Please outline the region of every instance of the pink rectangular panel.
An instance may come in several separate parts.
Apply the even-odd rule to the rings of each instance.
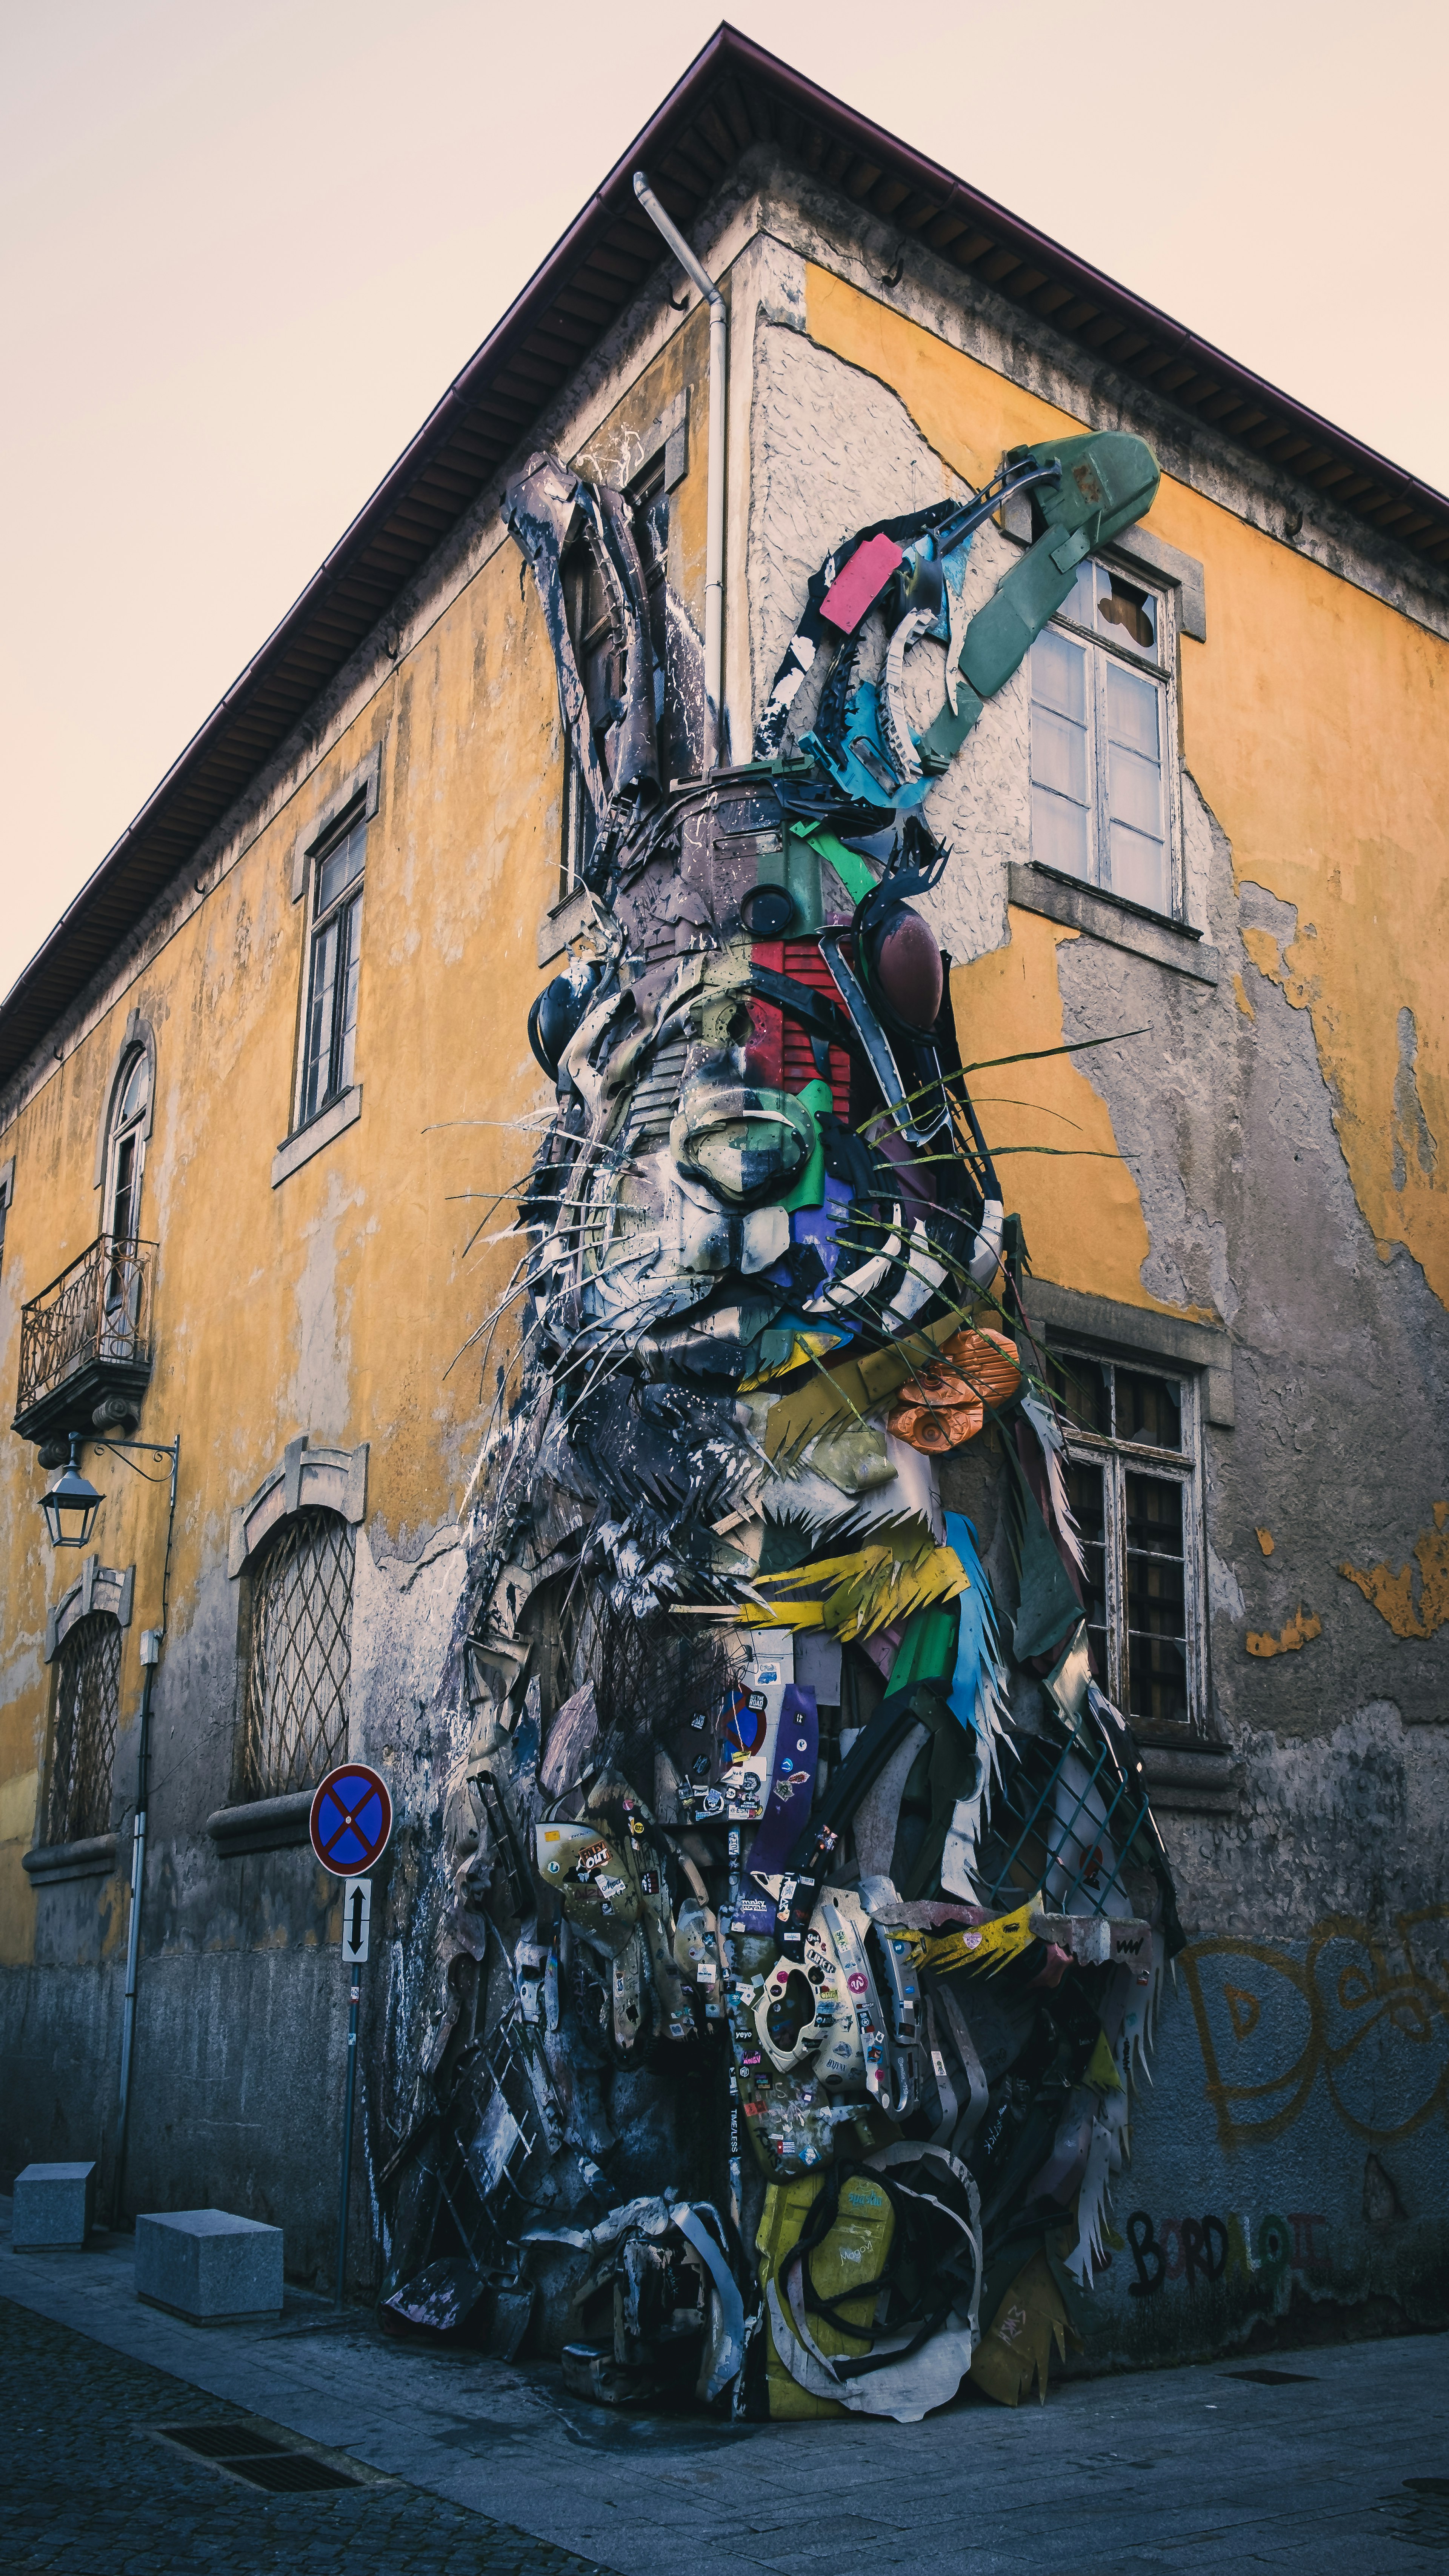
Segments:
[[[885,534],[878,534],[860,546],[826,594],[819,614],[846,635],[853,632],[903,560],[902,549]]]

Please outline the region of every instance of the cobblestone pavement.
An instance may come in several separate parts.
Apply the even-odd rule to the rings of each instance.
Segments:
[[[404,2483],[361,2468],[366,2485],[322,2494],[267,2494],[155,2438],[157,2428],[200,2424],[256,2427],[259,2420],[160,2370],[121,2355],[10,2300],[0,2300],[0,2557],[11,2576],[54,2570],[72,2576],[158,2576],[252,2576],[252,2571],[348,2571],[348,2575],[446,2576],[609,2576],[592,2563]],[[273,2425],[272,2438],[296,2447]]]
[[[282,2315],[202,2329],[136,2299],[130,2238],[99,2236],[83,2253],[0,2252],[0,2570],[109,2576],[390,2569],[607,2576],[1120,2576],[1404,2576],[1449,2552],[1449,2335],[1337,2344],[1054,2385],[1047,2406],[1005,2410],[969,2398],[914,2426],[865,2421],[737,2426],[693,2416],[620,2413],[568,2397],[556,2366],[386,2340],[371,2315],[289,2287]],[[157,2440],[159,2428],[203,2422],[268,2430],[279,2443],[355,2464],[363,2489],[294,2498],[254,2491]]]

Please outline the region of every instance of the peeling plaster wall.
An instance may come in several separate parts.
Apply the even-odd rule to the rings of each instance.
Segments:
[[[1092,2368],[1449,2315],[1445,2110],[1449,2089],[1448,1901],[1440,1826],[1449,1779],[1449,1366],[1441,1142],[1449,1061],[1439,927],[1449,894],[1449,812],[1434,744],[1449,667],[1444,598],[1396,581],[1335,527],[1284,542],[1286,499],[1164,439],[1150,397],[1067,368],[1018,312],[1003,330],[988,293],[941,288],[939,263],[907,246],[903,279],[883,288],[884,250],[849,231],[825,195],[770,203],[769,316],[755,334],[750,541],[754,704],[762,704],[810,572],[856,526],[985,478],[1006,447],[1064,426],[1121,426],[1153,439],[1168,471],[1147,525],[1205,565],[1208,636],[1181,640],[1183,910],[1221,962],[1215,987],[1009,902],[1008,865],[1031,857],[1026,674],[995,698],[925,810],[954,859],[924,908],[953,959],[957,1021],[967,1062],[1124,1031],[1124,1042],[978,1077],[977,1096],[993,1144],[1070,1146],[1076,1160],[1024,1152],[1001,1164],[1039,1275],[1088,1296],[1227,1328],[1237,1423],[1204,1425],[1211,1727],[1239,1789],[1234,1814],[1175,1807],[1162,1816],[1192,1945],[1163,2009],[1159,2056],[1116,2209],[1123,2242],[1083,2321]],[[967,592],[973,606],[1015,557],[991,526],[975,537]]]
[[[431,1971],[438,1827],[469,1727],[455,1640],[466,1565],[456,1521],[512,1327],[505,1323],[484,1380],[467,1338],[505,1285],[514,1254],[491,1241],[490,1196],[527,1168],[542,1084],[525,1039],[541,918],[558,893],[562,749],[551,655],[532,586],[487,504],[429,568],[393,652],[362,653],[279,775],[262,781],[100,984],[0,1108],[17,1175],[0,1286],[0,1375],[17,1384],[20,1307],[90,1243],[101,1221],[92,1183],[97,1122],[128,1010],[138,1008],[157,1034],[157,1108],[144,1179],[141,1236],[156,1241],[155,1360],[141,1431],[183,1441],[168,1636],[154,1703],[151,1823],[128,2197],[131,2206],[219,2202],[283,2224],[289,2272],[320,2277],[331,2263],[346,2002],[336,1884],[298,1847],[228,1855],[205,1828],[236,1796],[240,1588],[226,1571],[231,1518],[295,1438],[370,1449],[367,1519],[356,1535],[348,1751],[384,1766],[395,1786],[398,1830],[383,1874],[364,2019],[358,2215],[373,2198],[373,2173],[413,2115],[413,2058]],[[137,1567],[135,1622],[125,1638],[111,1814],[119,1835],[115,1874],[32,1885],[23,1869],[45,1780],[52,1676],[42,1657],[47,1608],[69,1576],[42,1540],[34,1450],[11,1438],[0,1448],[0,2043],[21,2074],[0,2107],[0,2174],[40,2156],[112,2154],[139,1696],[138,1632],[159,1621],[165,1498],[95,1452],[87,1460],[107,1497],[97,1536],[107,1561]],[[275,1188],[271,1158],[290,1127],[307,907],[292,900],[295,851],[338,786],[376,751],[380,801],[367,841],[356,1071],[364,1101],[358,1121]],[[611,356],[582,376],[550,434],[609,471],[632,471],[642,438],[680,392],[693,393],[686,476],[673,495],[670,574],[688,613],[702,613],[707,404],[698,398],[708,332],[664,306],[626,317]],[[363,2271],[379,2268],[376,2228],[357,2228]]]
[[[1071,1138],[1076,1158],[1003,1160],[1041,1277],[1152,1314],[1217,1322],[1231,1334],[1237,1425],[1204,1432],[1213,1723],[1242,1781],[1238,1812],[1164,1815],[1194,1946],[1163,2015],[1160,2061],[1117,2222],[1141,2212],[1089,2324],[1092,2362],[1151,2359],[1281,2327],[1308,2305],[1402,2319],[1444,2255],[1442,1814],[1449,1671],[1446,1331],[1444,906],[1449,864],[1441,762],[1449,591],[1272,467],[1252,461],[844,201],[758,154],[700,242],[731,300],[727,708],[738,759],[814,567],[842,533],[982,480],[1007,445],[1070,423],[1133,428],[1155,442],[1166,474],[1149,526],[1205,563],[1209,640],[1181,645],[1186,912],[1222,959],[1214,989],[1008,902],[1008,866],[1030,858],[1025,678],[1001,691],[927,809],[954,862],[928,909],[956,964],[955,1003],[968,1061],[1122,1029],[1148,1037],[1011,1071],[989,1100],[996,1139]],[[506,1273],[496,1248],[461,1257],[480,1204],[523,1164],[540,1083],[524,1042],[540,916],[557,894],[561,745],[547,638],[486,495],[73,1014],[0,1108],[17,1175],[0,1286],[0,1381],[16,1383],[20,1307],[93,1238],[95,1122],[128,1008],[155,1025],[159,1087],[141,1230],[159,1241],[156,1363],[143,1428],[184,1442],[169,1641],[160,1679],[132,2182],[141,2205],[214,2199],[284,2224],[289,2270],[313,2276],[329,2261],[344,2006],[331,1887],[301,1849],[219,1858],[205,1819],[233,1795],[238,1591],[225,1570],[229,1520],[295,1435],[370,1448],[368,1519],[358,1534],[350,1746],[395,1778],[400,1813],[368,1978],[359,2213],[411,2107],[409,2049],[427,1983],[435,1832],[467,1728],[453,1645],[465,1571],[455,1523],[483,1421],[477,1357],[449,1367]],[[0,1448],[0,2006],[9,2065],[0,2166],[108,2148],[127,1910],[123,1870],[36,1890],[22,1871],[47,1755],[46,1610],[65,1580],[40,1540],[33,1452]],[[289,890],[296,837],[373,747],[383,763],[366,876],[356,1125],[274,1191],[270,1157],[289,1124],[304,927]],[[679,316],[653,292],[632,308],[532,436],[588,470],[627,474],[668,403],[690,393],[689,468],[671,524],[670,580],[701,619],[706,437],[704,316]],[[118,1825],[134,1780],[138,1630],[159,1618],[159,1498],[107,1464],[103,1554],[138,1571],[115,1774]],[[1184,2218],[1243,2216],[1244,2260],[1210,2277],[1184,2253]],[[973,540],[968,601],[985,597],[1014,553],[992,525]]]

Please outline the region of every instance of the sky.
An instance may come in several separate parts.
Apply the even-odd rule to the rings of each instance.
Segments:
[[[53,0],[6,12],[0,39],[0,322],[6,364],[0,435],[5,490],[0,695],[0,995],[295,596],[451,380],[719,22],[689,0],[518,9],[448,0]],[[1182,5],[1180,0],[1037,0],[1026,10],[852,0],[736,1],[732,23],[865,113],[1440,491],[1449,491],[1449,353],[1442,265],[1442,110],[1449,83],[1449,11],[1440,0]]]

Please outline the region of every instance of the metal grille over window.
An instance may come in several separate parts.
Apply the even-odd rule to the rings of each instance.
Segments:
[[[292,1516],[272,1535],[252,1576],[250,1642],[247,1665],[244,1755],[244,1783],[253,1796],[281,1795],[310,1786],[346,1754],[354,1536],[351,1527],[334,1512],[311,1509]]]
[[[118,1724],[122,1630],[111,1613],[96,1612],[78,1621],[65,1638],[59,1653],[47,1836],[49,1844],[64,1844],[103,1834],[109,1829],[113,1758]]]

